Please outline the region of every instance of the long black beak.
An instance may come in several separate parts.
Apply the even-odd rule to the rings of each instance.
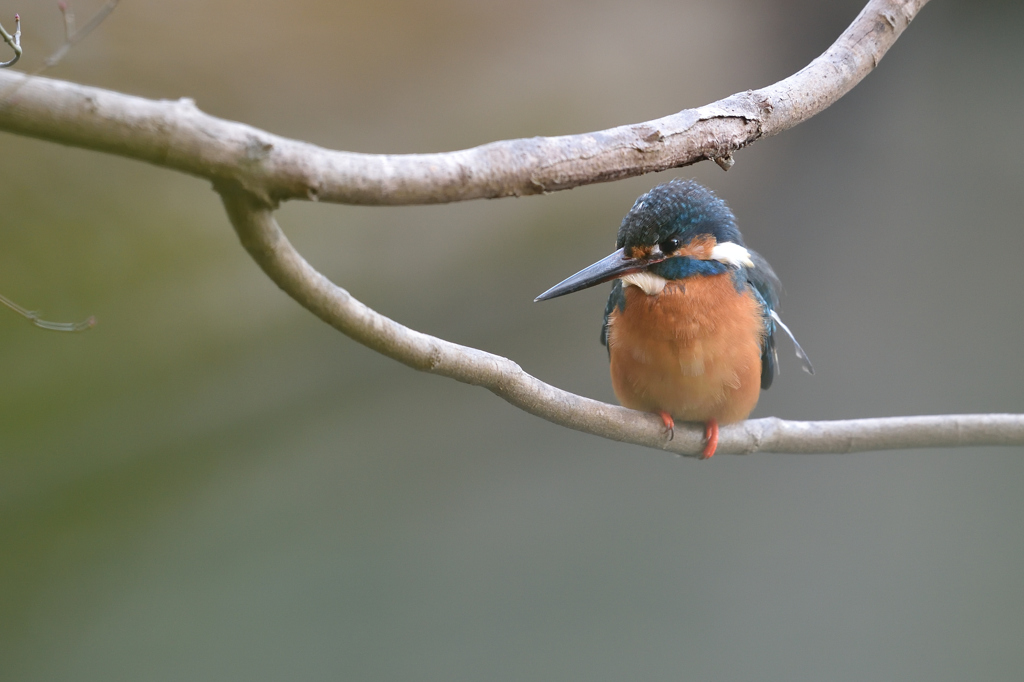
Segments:
[[[619,249],[608,256],[575,274],[536,297],[535,301],[547,300],[575,292],[616,278],[629,273],[638,271],[653,263],[664,259],[659,257],[637,258],[631,258],[626,256],[623,249]]]

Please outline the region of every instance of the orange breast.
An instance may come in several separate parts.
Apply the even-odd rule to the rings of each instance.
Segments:
[[[652,412],[666,411],[680,421],[707,421],[714,418],[720,423],[732,423],[745,419],[755,407],[760,393],[761,347],[765,331],[760,304],[749,291],[737,292],[730,273],[690,277],[681,281],[670,281],[660,294],[648,295],[635,286],[625,286],[625,310],[616,310],[609,318],[609,347],[613,388],[622,406]]]

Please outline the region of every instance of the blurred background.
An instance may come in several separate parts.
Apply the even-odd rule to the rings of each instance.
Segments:
[[[49,334],[0,309],[0,678],[7,680],[871,680],[1019,680],[1024,661],[1024,457],[1020,448],[912,451],[838,456],[757,455],[698,462],[571,432],[520,412],[483,390],[412,371],[347,340],[285,297],[244,254],[207,182],[139,163],[0,133],[0,293],[57,321],[98,317],[98,327],[82,335]],[[672,177],[696,177],[731,203],[749,244],[770,259],[786,286],[782,311],[818,369],[806,377],[782,341],[782,373],[754,413],[798,420],[1024,410],[1022,283],[1024,192],[1024,3],[936,0],[927,6],[873,74],[835,106],[798,128],[739,152],[728,175],[712,164],[544,196],[426,207],[372,208],[289,203],[278,214],[284,229],[312,263],[367,304],[416,329],[511,357],[545,382],[614,402],[598,336],[605,287],[540,305],[532,297],[611,250],[618,223],[637,195]],[[454,150],[504,138],[584,132],[653,118],[785,78],[823,51],[859,12],[861,0],[515,1],[125,0],[103,25],[46,75],[154,98],[193,97],[204,111],[333,148],[390,153]],[[19,0],[0,9],[24,17],[24,69],[36,68],[64,37],[56,1]],[[102,1],[73,0],[80,25]]]

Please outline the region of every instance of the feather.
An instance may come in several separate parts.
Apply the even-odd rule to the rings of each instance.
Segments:
[[[789,337],[794,345],[796,357],[800,360],[802,369],[809,374],[814,375],[813,365],[791,331],[773,309],[770,314],[773,320]]]

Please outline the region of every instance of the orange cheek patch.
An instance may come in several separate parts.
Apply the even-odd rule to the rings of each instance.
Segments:
[[[695,238],[679,250],[673,255],[680,256],[688,256],[700,260],[710,260],[712,251],[718,243],[712,235],[702,235],[699,237]]]
[[[637,259],[643,258],[644,259],[650,257],[653,247],[651,246],[635,246],[626,252],[626,257]]]

